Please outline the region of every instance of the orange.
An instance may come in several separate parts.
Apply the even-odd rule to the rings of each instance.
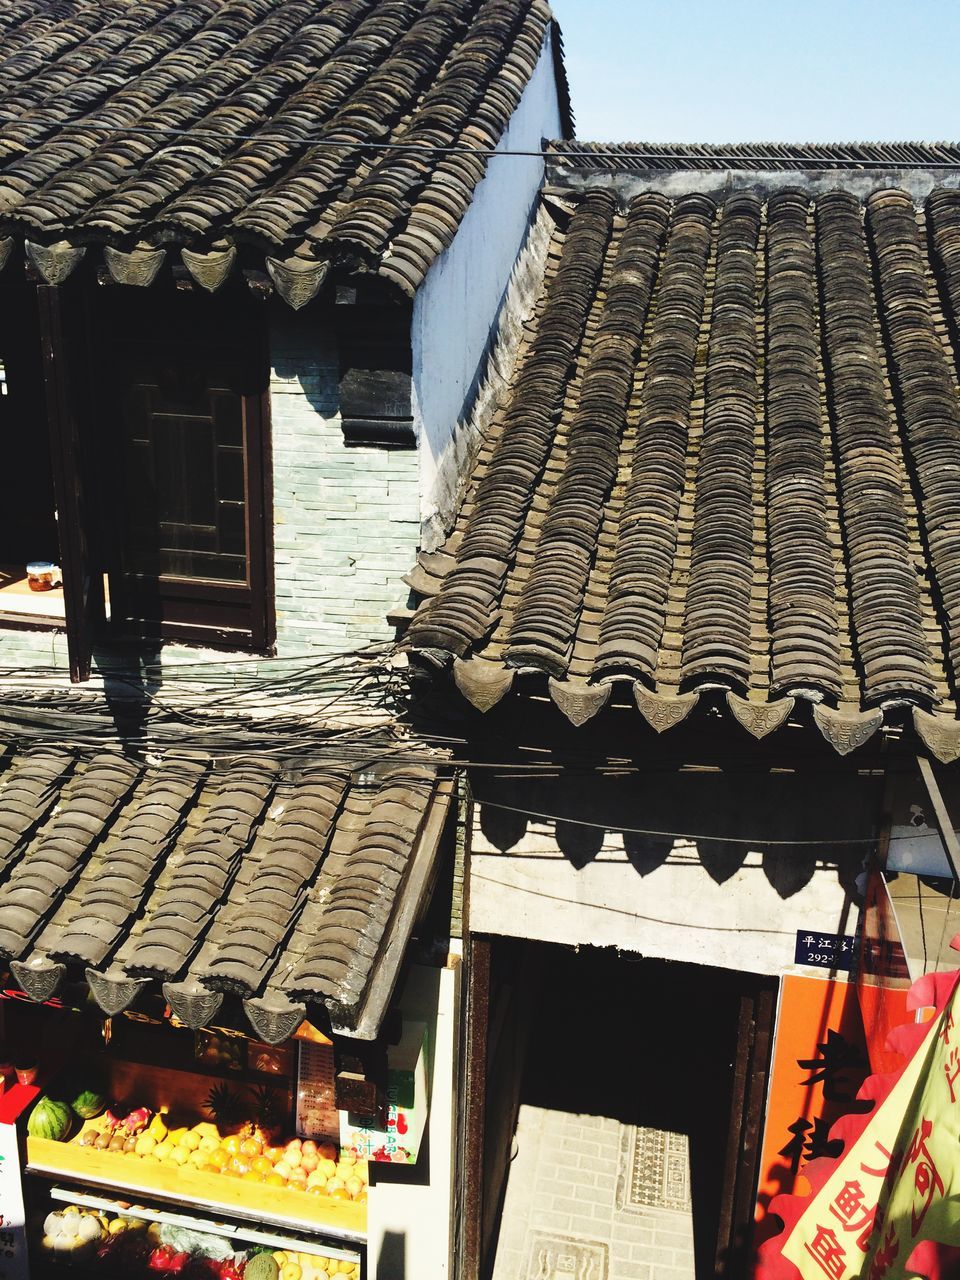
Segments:
[[[228,1152],[231,1156],[236,1156],[240,1154],[241,1138],[237,1135],[230,1135],[223,1139],[222,1144],[223,1149]]]
[[[251,1162],[251,1170],[264,1174],[269,1174],[273,1172],[273,1165],[269,1159],[264,1155],[256,1155]]]
[[[270,1160],[272,1164],[276,1164],[282,1157],[283,1153],[283,1148],[278,1146],[264,1146],[263,1155]]]
[[[265,1179],[263,1174],[251,1168],[250,1170],[241,1176],[244,1180],[257,1182],[261,1182]]]
[[[331,1190],[328,1185],[326,1192],[331,1198],[340,1199],[349,1199],[350,1197],[348,1192],[344,1186],[335,1187]]]
[[[285,1179],[280,1175],[276,1173],[269,1173],[264,1179],[266,1185],[282,1187],[286,1185]]]
[[[241,1141],[239,1147],[239,1154],[245,1157],[250,1158],[261,1155],[262,1149],[262,1144],[257,1138],[248,1137]]]
[[[207,1163],[200,1166],[200,1172],[218,1174],[222,1172],[222,1168],[216,1164]]]
[[[208,1152],[209,1163],[221,1171],[229,1163],[230,1157],[229,1153],[224,1148],[220,1147],[209,1153]]]
[[[250,1170],[249,1162],[240,1156],[235,1156],[229,1163],[229,1169],[241,1176],[247,1174]]]

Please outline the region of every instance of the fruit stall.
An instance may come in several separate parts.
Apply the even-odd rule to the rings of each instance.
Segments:
[[[369,1158],[409,1159],[407,1149],[371,1151],[371,1128],[337,1107],[337,1055],[330,1039],[306,1022],[296,1037],[278,1046],[262,1043],[230,1026],[194,1031],[178,1025],[167,1008],[105,1019],[92,1009],[1,999],[4,1088],[0,1101],[0,1129],[17,1124],[29,1276],[93,1275],[134,1280],[164,1272],[206,1280],[331,1280],[364,1276]]]

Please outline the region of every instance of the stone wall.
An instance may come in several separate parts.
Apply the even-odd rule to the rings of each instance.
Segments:
[[[419,536],[419,501],[416,451],[344,446],[339,421],[337,398],[337,351],[330,324],[336,321],[336,307],[330,323],[304,321],[289,312],[280,313],[274,329],[274,354],[271,390],[275,508],[275,565],[278,656],[291,656],[310,650],[341,652],[394,636],[385,616],[396,605],[406,603],[406,590],[401,579],[414,562]]]

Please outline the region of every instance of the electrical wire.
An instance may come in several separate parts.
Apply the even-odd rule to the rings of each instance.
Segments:
[[[108,137],[125,134],[192,139],[207,138],[227,147],[240,142],[278,143],[293,148],[303,147],[368,152],[456,155],[491,158],[500,157],[588,160],[609,159],[621,166],[625,160],[675,161],[686,162],[708,160],[717,164],[716,172],[725,172],[724,161],[730,161],[726,168],[749,166],[770,162],[778,165],[793,164],[806,168],[889,169],[960,169],[960,160],[939,159],[932,160],[871,159],[766,153],[729,156],[677,149],[668,151],[624,150],[616,145],[593,144],[589,149],[564,148],[482,148],[463,145],[351,140],[296,136],[269,132],[269,125],[254,133],[232,133],[225,138],[223,131],[211,126],[181,128],[157,126],[115,126],[82,121],[61,126],[56,132],[102,132]],[[15,123],[14,118],[6,117],[6,123]]]
[[[737,837],[687,833],[630,827],[614,823],[601,823],[560,815],[541,812],[480,798],[481,808],[490,808],[523,815],[527,818],[569,824],[590,829],[629,835],[639,835],[654,838],[664,838],[695,843],[703,840],[754,847],[786,847],[807,846],[826,847],[849,846],[871,846],[877,843],[877,834],[865,837],[845,838],[819,837],[793,840],[771,839],[764,837]]]

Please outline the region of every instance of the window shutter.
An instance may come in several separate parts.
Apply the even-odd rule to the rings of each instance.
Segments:
[[[81,304],[76,296],[66,300],[61,286],[37,283],[45,400],[50,437],[55,502],[57,510],[70,674],[74,683],[85,681],[90,676],[93,647],[97,630],[104,618],[103,576],[93,562],[83,470],[84,460],[80,444],[78,417],[76,363],[79,353],[70,349],[68,330],[75,334],[81,330],[65,322],[65,314]]]
[[[415,446],[412,409],[410,313],[407,307],[360,305],[335,308],[340,358],[340,402],[341,424],[345,443],[349,445],[373,445],[409,448]]]

